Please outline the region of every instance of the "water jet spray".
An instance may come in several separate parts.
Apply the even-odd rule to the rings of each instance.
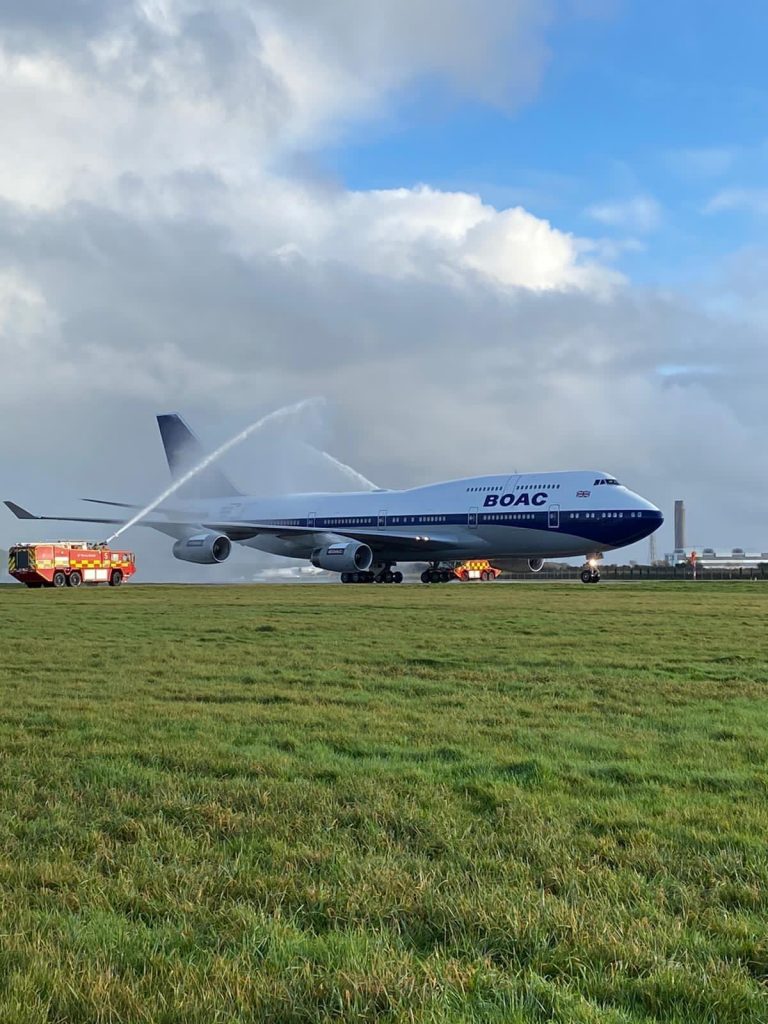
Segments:
[[[139,523],[185,484],[235,446],[243,441],[256,431],[267,425],[298,414],[313,406],[325,405],[325,399],[317,396],[283,407],[262,417],[231,438],[176,480],[157,497],[138,512],[107,539],[106,543],[110,543],[131,527]]]

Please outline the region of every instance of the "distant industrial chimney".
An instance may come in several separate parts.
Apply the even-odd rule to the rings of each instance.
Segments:
[[[683,500],[676,500],[674,504],[674,545],[676,551],[685,550],[685,508]]]

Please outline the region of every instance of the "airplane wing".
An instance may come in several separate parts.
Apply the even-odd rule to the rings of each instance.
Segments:
[[[415,531],[355,528],[347,529],[340,527],[332,529],[279,525],[267,522],[249,521],[197,522],[152,519],[146,518],[135,524],[156,529],[176,538],[202,529],[224,534],[235,542],[249,540],[261,535],[268,535],[288,539],[319,534],[330,534],[347,537],[368,544],[375,549],[391,544],[413,549],[414,553],[424,555],[446,549],[450,549],[458,543],[458,538],[444,535],[433,537]],[[122,526],[126,519],[61,516],[37,516],[12,501],[5,500],[5,504],[18,519],[29,520],[61,521]]]
[[[459,542],[457,537],[443,535],[432,537],[416,531],[335,527],[331,529],[275,525],[270,523],[248,522],[226,522],[216,523],[208,522],[201,524],[203,529],[224,533],[236,542],[251,539],[261,535],[277,536],[282,539],[298,539],[302,536],[321,535],[341,536],[367,544],[374,550],[395,544],[399,547],[409,548],[426,557],[430,551],[434,552],[453,549]]]
[[[121,526],[126,522],[126,518],[55,516],[36,515],[14,502],[6,499],[4,503],[17,518],[23,520],[87,523],[106,525]],[[176,523],[167,519],[159,520],[146,518],[137,525],[153,528],[176,539],[180,539],[202,529],[200,524],[190,523]]]

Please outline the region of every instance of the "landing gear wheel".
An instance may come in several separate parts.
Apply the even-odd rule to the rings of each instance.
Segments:
[[[440,574],[440,582],[447,583],[451,581],[452,573],[448,570],[441,570],[439,576]]]
[[[421,578],[421,583],[428,584],[431,582],[431,570],[426,570],[421,573],[420,579]]]
[[[394,584],[401,584],[403,581],[403,574],[399,571],[395,571],[392,575]]]
[[[109,585],[113,587],[117,587],[121,585],[123,581],[123,574],[121,570],[118,569],[113,571],[110,577],[109,581]]]
[[[394,576],[391,570],[386,570],[382,575],[382,581],[387,584],[390,584],[394,582]]]
[[[65,573],[61,571],[58,571],[54,573],[52,580],[52,586],[55,588],[64,588],[67,584],[67,578]]]
[[[429,571],[429,583],[439,583],[441,580],[441,573],[437,570],[434,569]]]
[[[598,583],[600,580],[600,574],[595,570],[587,568],[581,571],[580,576],[581,581],[586,584],[593,583]]]
[[[79,587],[82,583],[82,574],[78,571],[72,571],[70,574],[67,582],[69,586],[74,588]]]
[[[346,584],[350,582],[350,573],[346,572],[342,572],[341,575],[341,583]]]
[[[599,583],[601,578],[599,572],[594,572],[590,581],[592,583]]]

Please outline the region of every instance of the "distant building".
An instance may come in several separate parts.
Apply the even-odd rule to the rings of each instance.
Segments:
[[[696,564],[699,569],[751,569],[756,568],[761,564],[768,564],[768,552],[748,552],[741,548],[734,548],[729,551],[703,548],[697,551],[697,559]],[[677,550],[675,552],[665,555],[665,560],[668,565],[676,565],[686,563],[690,560],[691,551]]]

